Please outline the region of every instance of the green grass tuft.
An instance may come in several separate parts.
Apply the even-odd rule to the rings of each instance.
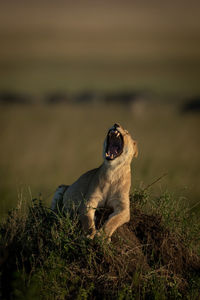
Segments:
[[[148,191],[136,191],[130,196],[131,204],[131,218],[130,222],[120,227],[114,234],[110,244],[99,238],[92,240],[87,239],[83,234],[77,217],[70,218],[68,214],[56,214],[44,206],[41,200],[33,200],[27,209],[20,206],[9,213],[6,220],[0,226],[0,273],[1,285],[0,298],[5,299],[149,299],[197,299],[199,295],[200,285],[200,241],[198,232],[200,224],[197,219],[192,219],[187,208],[182,208],[182,203],[166,193],[157,198],[152,197]]]

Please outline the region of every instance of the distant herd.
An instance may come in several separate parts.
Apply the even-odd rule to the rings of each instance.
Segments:
[[[40,102],[51,105],[54,104],[68,104],[95,103],[99,103],[99,102],[108,104],[113,103],[130,104],[136,101],[140,98],[145,98],[149,97],[145,93],[128,91],[124,92],[116,92],[112,93],[108,92],[107,93],[99,92],[87,91],[83,91],[75,93],[70,93],[58,91],[58,92],[49,93],[41,97],[40,98]],[[5,91],[7,92],[0,92],[0,104],[30,104],[36,102],[33,96],[27,95],[11,92]]]
[[[94,104],[117,105],[123,105],[127,107],[132,107],[139,104],[144,106],[144,103],[150,102],[153,97],[152,93],[148,92],[140,91],[129,91],[107,92],[101,92],[85,90],[86,91],[82,91],[74,93],[61,92],[61,91],[50,93],[42,96],[36,97],[27,94],[23,94],[15,92],[5,91],[0,93],[0,105],[13,105],[17,104],[26,105],[38,103],[42,103],[48,105],[71,104]],[[180,111],[183,113],[200,113],[200,95],[197,96],[184,99],[184,97],[180,103]]]

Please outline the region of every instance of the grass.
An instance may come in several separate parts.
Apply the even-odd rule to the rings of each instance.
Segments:
[[[0,276],[1,280],[1,299],[8,299],[114,299],[198,299],[200,287],[200,247],[199,232],[200,226],[199,219],[191,218],[188,214],[187,208],[182,205],[171,206],[176,200],[168,194],[163,194],[158,198],[151,197],[150,192],[139,190],[130,196],[131,204],[131,221],[119,228],[112,238],[112,242],[108,244],[99,237],[92,241],[84,237],[77,217],[70,219],[69,215],[57,215],[43,205],[42,200],[34,200],[28,204],[28,208],[24,209],[24,205],[20,204],[17,208],[11,211],[5,221],[1,223],[0,230],[1,235],[0,244],[1,258],[0,262],[1,270]]]

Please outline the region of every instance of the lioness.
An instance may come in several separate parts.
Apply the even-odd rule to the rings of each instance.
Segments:
[[[124,223],[128,222],[130,218],[129,199],[129,194],[131,183],[131,162],[133,157],[137,157],[138,153],[137,144],[131,137],[131,135],[118,124],[114,124],[109,130],[104,142],[103,153],[104,162],[100,167],[89,171],[83,175],[69,187],[65,186],[60,186],[52,201],[52,209],[55,210],[57,205],[58,196],[63,194],[63,206],[65,210],[71,210],[74,206],[77,210],[84,230],[88,235],[88,237],[93,238],[97,232],[95,225],[95,211],[97,208],[104,207],[112,208],[113,210],[108,219],[98,233],[98,234],[103,231],[106,237],[110,238],[115,230]]]

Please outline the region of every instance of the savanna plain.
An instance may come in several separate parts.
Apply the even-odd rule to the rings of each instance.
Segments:
[[[36,1],[10,1],[0,3],[0,209],[0,299],[185,299],[192,300],[200,299],[200,171],[200,140],[199,131],[200,125],[199,110],[188,111],[183,109],[186,101],[191,104],[194,97],[198,107],[200,90],[200,40],[199,5],[197,1],[183,2],[177,0],[172,2],[152,1]],[[71,217],[61,211],[57,215],[49,209],[52,197],[58,185],[72,183],[83,173],[102,164],[103,142],[109,128],[117,122],[128,130],[138,143],[139,155],[132,162],[132,186],[130,194],[131,220],[115,232],[110,243],[100,237],[90,241],[84,236],[77,216]],[[105,101],[105,95],[113,94],[117,96],[128,93],[135,95],[134,101]],[[96,211],[96,226],[100,228],[107,217],[105,211]],[[92,101],[84,98],[79,95],[92,95]],[[52,96],[63,101],[52,101]]]

